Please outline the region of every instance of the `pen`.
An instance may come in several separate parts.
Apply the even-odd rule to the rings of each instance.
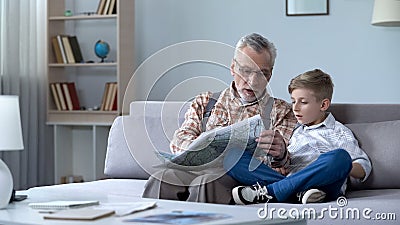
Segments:
[[[39,211],[38,212],[38,213],[45,214],[52,214],[58,212],[58,210],[41,210]]]

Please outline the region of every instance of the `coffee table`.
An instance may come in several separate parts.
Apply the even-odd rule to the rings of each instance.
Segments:
[[[302,225],[307,224],[307,220],[281,220],[277,219],[271,220],[266,220],[260,219],[257,215],[257,208],[251,207],[223,205],[217,204],[196,203],[165,200],[156,200],[157,204],[155,208],[121,217],[118,217],[114,215],[89,222],[92,224],[102,225],[137,224],[142,224],[144,223],[124,222],[124,220],[134,218],[180,210],[203,212],[221,213],[230,215],[230,218],[201,223],[205,225],[220,224],[229,224],[233,225],[244,224],[248,225],[263,224],[273,224]],[[0,210],[0,225],[16,225],[23,224],[27,225],[40,224],[51,224],[55,225],[62,224],[74,224],[79,225],[83,224],[88,225],[87,221],[50,220],[43,219],[44,215],[33,209],[27,205],[31,202],[40,202],[58,200],[67,200],[65,194],[58,196],[54,192],[46,194],[45,192],[41,193],[36,191],[33,195],[28,189],[27,191],[18,191],[17,194],[27,194],[29,199],[19,202],[11,203],[6,209]],[[154,199],[144,199],[138,196],[110,195],[102,195],[95,197],[102,203],[120,203],[133,202],[154,201]],[[92,200],[96,194],[91,193],[87,195],[80,193],[70,193],[74,196],[74,200]],[[154,223],[145,223],[149,225]]]

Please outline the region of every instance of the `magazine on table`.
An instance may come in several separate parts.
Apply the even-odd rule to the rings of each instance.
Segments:
[[[156,214],[137,218],[122,220],[125,222],[130,222],[153,223],[172,224],[185,225],[196,224],[198,223],[217,220],[230,218],[231,216],[226,214],[206,212],[184,211],[173,211],[168,213]]]

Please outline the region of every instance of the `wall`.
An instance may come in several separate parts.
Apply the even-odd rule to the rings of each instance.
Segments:
[[[400,79],[400,27],[377,27],[370,24],[372,14],[373,0],[330,0],[330,16],[316,16],[286,17],[285,12],[285,1],[247,0],[204,0],[200,1],[190,0],[136,0],[135,19],[135,34],[137,65],[142,63],[156,52],[170,45],[184,41],[197,40],[211,40],[233,45],[242,36],[251,32],[256,32],[266,36],[275,43],[278,49],[278,56],[270,85],[273,95],[288,100],[287,85],[292,77],[310,69],[320,68],[332,75],[335,85],[334,102],[349,103],[400,103],[400,93],[398,86]],[[197,62],[184,64],[172,68],[159,76],[148,75],[134,76],[135,99],[161,100],[169,96],[174,100],[186,100],[196,92],[219,88],[228,85],[232,78],[225,66]],[[186,86],[171,94],[171,91],[176,84],[198,77],[194,82],[187,82]],[[209,78],[202,79],[203,76],[213,77],[218,80],[218,85],[214,86]],[[148,90],[150,86],[155,88]]]

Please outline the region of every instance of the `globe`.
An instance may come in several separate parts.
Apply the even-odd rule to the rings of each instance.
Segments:
[[[104,62],[105,57],[106,58],[110,51],[110,47],[108,43],[104,41],[100,40],[95,43],[95,45],[94,50],[97,57],[101,58],[101,62]]]

